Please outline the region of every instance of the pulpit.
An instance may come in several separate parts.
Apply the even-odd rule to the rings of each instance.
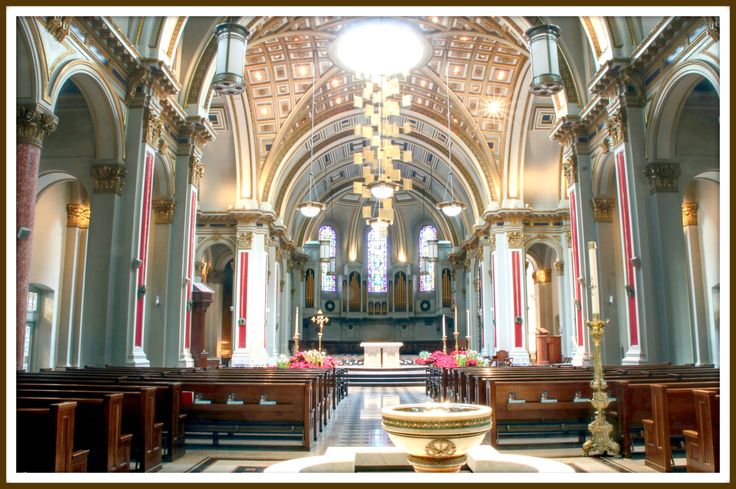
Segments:
[[[205,349],[205,314],[207,309],[213,301],[214,291],[206,285],[196,281],[193,285],[192,296],[191,331],[191,352],[196,366],[201,367],[208,367],[208,353]]]
[[[543,335],[541,334],[536,336],[536,340],[537,358],[536,363],[539,365],[546,365],[556,363],[561,363],[562,359],[561,348],[561,337],[552,335]]]
[[[400,367],[400,359],[399,350],[404,344],[400,342],[363,342],[359,345],[364,348],[364,366],[372,368],[396,368]]]

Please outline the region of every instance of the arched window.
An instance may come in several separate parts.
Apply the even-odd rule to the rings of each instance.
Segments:
[[[329,226],[321,226],[319,229],[319,241],[329,241],[329,256],[320,256],[321,259],[329,259],[334,260],[336,256],[336,233],[333,227]],[[321,290],[324,292],[336,292],[336,275],[334,273],[329,273],[331,268],[329,261],[321,261]]]
[[[429,246],[428,242],[431,240],[437,241],[437,231],[435,227],[430,225],[426,225],[420,229],[418,243],[419,256],[420,286],[420,292],[425,292],[434,291],[435,287],[435,262],[428,260],[429,252]]]
[[[367,270],[368,278],[367,291],[370,293],[386,293],[388,288],[387,280],[388,256],[387,235],[372,228],[367,235]]]

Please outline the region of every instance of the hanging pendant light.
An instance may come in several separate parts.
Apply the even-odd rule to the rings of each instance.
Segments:
[[[242,25],[235,23],[223,23],[216,26],[215,33],[217,40],[217,53],[215,74],[212,81],[212,86],[218,93],[226,95],[234,95],[241,94],[244,90],[244,63],[247,41],[251,33]]]
[[[449,81],[449,64],[446,51],[445,63],[447,111],[447,135],[448,155],[447,159],[448,167],[448,182],[443,197],[443,201],[438,203],[436,207],[449,217],[454,217],[460,214],[466,208],[466,204],[454,198],[453,176],[451,154],[451,145],[450,104]],[[449,201],[445,199],[449,196]]]
[[[398,187],[398,185],[391,182],[375,182],[367,185],[371,192],[372,196],[378,199],[388,199],[392,197],[395,191]]]
[[[425,258],[430,262],[436,262],[438,259],[438,241],[435,239],[431,239],[426,241],[427,245],[427,252]]]
[[[310,140],[311,144],[310,163],[310,168],[309,191],[307,200],[298,204],[297,209],[307,218],[311,218],[315,217],[325,209],[325,204],[312,199],[312,192],[315,188],[313,167],[314,159],[314,128],[316,80],[316,72],[318,68],[317,59],[317,53],[315,47],[315,54],[312,84],[311,111],[311,121]]]
[[[558,40],[560,32],[559,26],[545,24],[532,27],[525,32],[525,36],[529,43],[533,77],[530,88],[531,93],[538,96],[551,96],[561,91],[563,87],[563,81],[560,74],[558,56]]]

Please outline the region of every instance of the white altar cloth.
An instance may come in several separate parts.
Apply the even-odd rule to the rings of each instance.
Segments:
[[[404,344],[400,342],[363,342],[359,345],[364,348],[364,367],[369,367],[378,368],[382,367],[387,368],[396,368],[400,367],[400,361],[399,350]]]

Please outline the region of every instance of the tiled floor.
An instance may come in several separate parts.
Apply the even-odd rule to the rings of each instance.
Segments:
[[[408,386],[404,387],[351,387],[349,396],[341,402],[311,451],[295,450],[271,450],[260,447],[241,449],[234,447],[216,449],[200,447],[187,449],[187,455],[172,463],[164,463],[163,472],[260,472],[269,465],[278,461],[323,454],[329,446],[356,446],[389,447],[393,445],[381,427],[381,409],[386,406],[429,401],[423,387]],[[553,459],[571,465],[577,472],[654,472],[643,464],[643,456],[639,455],[631,459],[614,459],[582,456],[580,447],[575,438],[550,437],[544,439],[544,445],[539,445],[535,439],[518,439],[513,443],[498,446],[499,452],[535,456]]]

